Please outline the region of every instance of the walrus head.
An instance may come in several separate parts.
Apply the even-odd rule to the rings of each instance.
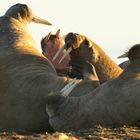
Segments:
[[[17,4],[12,6],[6,11],[5,16],[7,16],[12,17],[20,21],[20,22],[29,23],[27,22],[32,22],[48,25],[52,25],[51,23],[46,20],[43,19],[34,15],[32,11],[27,5],[23,4]]]
[[[66,56],[70,54],[71,57],[72,53],[77,53],[77,51],[76,51],[79,47],[83,40],[87,38],[86,37],[82,35],[75,33],[71,32],[67,34],[65,38],[65,44],[56,54],[53,59],[53,62],[64,50],[65,48],[66,52],[65,55],[62,57],[59,63],[61,63]]]
[[[126,52],[122,55],[117,58],[123,58],[128,57],[130,61],[134,61],[135,59],[139,59],[140,57],[140,44],[136,44],[134,45],[129,49],[130,50]]]

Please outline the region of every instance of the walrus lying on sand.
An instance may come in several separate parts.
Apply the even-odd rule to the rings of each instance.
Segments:
[[[52,94],[48,96],[47,101],[47,105],[46,109],[49,115],[49,121],[52,127],[56,130],[68,130],[86,128],[91,128],[97,125],[112,126],[131,125],[140,126],[140,44],[135,45],[124,55],[122,57],[126,56],[130,59],[130,64],[122,73],[119,77],[113,80],[110,80],[97,87],[96,89],[90,92],[83,96],[77,97],[66,97],[57,93]]]
[[[31,10],[27,5],[21,4],[16,4],[9,8],[4,15],[0,17],[0,131],[8,131],[29,132],[33,132],[52,131],[52,128],[49,123],[48,119],[48,115],[46,112],[46,97],[50,92],[54,92],[62,90],[67,89],[65,86],[69,83],[71,85],[75,87],[77,83],[79,83],[77,87],[71,93],[71,95],[78,96],[86,93],[96,88],[99,84],[99,82],[95,80],[84,80],[80,81],[68,79],[67,77],[59,77],[56,72],[55,69],[48,59],[39,52],[36,48],[34,41],[29,33],[28,33],[26,25],[31,22],[42,23],[42,24],[51,25],[48,21],[42,19],[34,15]]]

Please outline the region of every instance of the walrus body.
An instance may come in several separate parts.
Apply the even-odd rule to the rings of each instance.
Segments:
[[[97,125],[109,126],[113,127],[127,125],[136,126],[140,126],[140,85],[140,44],[136,44],[128,51],[127,55],[121,55],[129,58],[130,64],[117,78],[108,81],[104,83],[99,86],[93,91],[88,93],[84,96],[78,97],[65,97],[57,93],[53,94],[47,98],[47,107],[46,109],[49,115],[49,120],[51,125],[55,130],[60,131],[64,131],[76,130],[86,128],[91,128]],[[56,111],[56,104],[59,105]],[[54,98],[55,100],[55,105],[54,102]]]
[[[5,17],[0,17],[0,24],[1,25],[0,32],[0,88],[0,113],[1,111],[0,120],[0,130],[11,131],[13,128],[15,131],[24,128],[27,132],[27,130],[34,131],[35,125],[37,129],[48,129],[49,126],[47,120],[47,115],[42,107],[46,105],[45,104],[42,99],[46,93],[50,91],[51,85],[49,88],[49,82],[47,85],[47,90],[44,85],[48,81],[50,76],[57,74],[49,62],[36,50],[34,42],[31,37],[26,30],[23,24],[22,24],[17,20],[13,18]],[[45,74],[45,71],[51,71],[51,73]],[[40,124],[40,127],[37,125]],[[47,81],[45,80],[47,77]],[[55,79],[54,82],[55,84]],[[20,130],[23,131],[25,130]]]
[[[35,48],[36,46],[32,38],[28,32],[27,33],[26,24],[31,21],[44,24],[51,25],[50,23],[37,17],[33,15],[31,11],[27,5],[20,4],[16,4],[9,9],[4,16],[0,17],[0,131],[10,131],[25,132],[25,133],[29,132],[33,132],[52,131],[52,127],[49,125],[48,116],[46,109],[46,96],[52,91],[59,91],[68,84],[70,80],[65,77],[59,77],[56,72],[53,66],[46,57],[45,57]],[[94,89],[96,87],[89,85],[92,81],[88,81],[85,85],[83,80],[79,85],[77,89],[72,94],[78,93],[83,94],[90,90]]]
[[[45,112],[45,102],[43,102],[43,99],[47,93],[51,90],[52,86],[51,83],[52,82],[56,83],[57,79],[53,78],[56,74],[55,70],[52,66],[50,62],[35,48],[35,43],[30,35],[27,31],[25,23],[18,20],[18,19],[5,15],[0,18],[0,131],[13,131],[28,132],[37,131],[52,130],[48,122],[48,117]],[[21,7],[25,5],[23,5],[16,5]],[[51,82],[49,82],[50,78]],[[61,86],[58,87],[61,88]]]

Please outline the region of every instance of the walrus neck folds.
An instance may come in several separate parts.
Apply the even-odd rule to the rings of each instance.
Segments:
[[[122,72],[122,69],[114,62],[112,60],[104,51],[93,42],[92,41],[93,47],[94,45],[93,50],[96,49],[98,52],[97,59],[95,63],[95,59],[92,60],[94,64],[96,71],[101,83],[102,83],[108,80],[109,79],[115,78],[119,76]]]
[[[3,32],[10,32],[19,31],[23,32],[27,31],[27,22],[26,25],[24,21],[23,23],[16,19],[12,17],[7,16],[3,16],[0,21],[0,23],[2,23],[4,24],[1,24],[0,31]],[[10,27],[9,25],[10,23]]]

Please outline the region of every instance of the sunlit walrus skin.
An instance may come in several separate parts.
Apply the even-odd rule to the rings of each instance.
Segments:
[[[21,4],[16,4],[8,9],[4,16],[0,16],[0,131],[11,131],[26,132],[24,133],[30,132],[34,132],[51,131],[52,129],[48,121],[48,115],[46,111],[46,96],[52,91],[60,91],[70,80],[66,77],[59,77],[56,72],[52,64],[48,60],[48,59],[41,54],[36,48],[36,46],[32,38],[26,29],[27,23],[31,22],[31,21],[48,25],[52,25],[47,21],[42,19],[35,16],[27,5]],[[87,84],[83,82],[80,83],[71,94],[76,94],[74,93],[82,94],[86,93],[86,92],[95,88],[95,87],[90,85],[94,84],[88,80]]]
[[[95,43],[90,39],[83,35],[76,33],[71,32],[67,34],[65,38],[65,44],[63,48],[60,49],[62,50],[58,52],[56,56],[59,56],[64,49],[66,49],[68,53],[69,55],[70,53],[70,69],[68,75],[72,78],[76,77],[80,79],[81,78],[83,78],[83,71],[82,73],[84,63],[87,61],[91,63],[94,66],[100,82],[101,83],[107,82],[106,81],[117,77],[121,74],[123,70],[110,58],[100,46]]]
[[[9,8],[5,14],[5,15],[0,17],[0,113],[0,130],[3,131],[36,131],[40,130],[49,129],[50,127],[47,121],[47,117],[43,109],[43,105],[44,103],[42,99],[45,93],[49,91],[51,87],[44,89],[44,83],[46,82],[45,77],[49,82],[49,77],[51,74],[56,75],[55,71],[51,65],[41,53],[39,53],[35,47],[34,41],[30,35],[27,31],[26,26],[27,23],[32,21],[39,22],[41,21],[41,19],[39,20],[33,15],[31,9],[26,5],[21,4],[17,4]],[[42,23],[49,24],[46,20],[42,20]],[[45,74],[45,71],[51,71],[51,73]],[[39,101],[42,100],[42,102]],[[41,85],[42,82],[42,87]]]

